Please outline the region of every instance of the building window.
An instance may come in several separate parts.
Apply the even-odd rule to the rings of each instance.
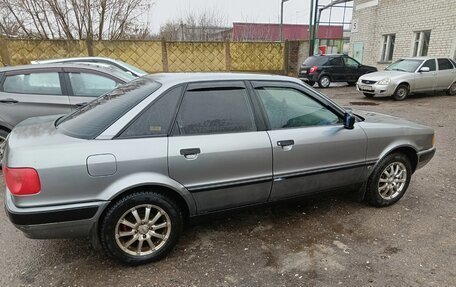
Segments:
[[[380,62],[391,62],[393,57],[395,42],[395,34],[391,34],[387,35],[383,35],[382,40],[382,50],[381,55]]]
[[[428,52],[430,39],[431,31],[417,31],[419,32],[415,32],[413,46],[413,52],[412,56],[416,57],[423,56],[427,56]]]

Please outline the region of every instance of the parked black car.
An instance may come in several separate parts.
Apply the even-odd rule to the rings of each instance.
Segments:
[[[377,68],[360,64],[358,61],[346,55],[335,54],[333,55],[316,55],[307,58],[301,66],[299,71],[298,78],[306,82],[312,87],[316,82],[322,88],[328,88],[331,82],[346,82],[350,85],[355,85],[360,76],[369,73],[377,71]]]

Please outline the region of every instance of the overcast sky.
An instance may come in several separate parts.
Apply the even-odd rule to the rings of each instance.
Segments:
[[[154,5],[148,18],[153,32],[158,32],[161,25],[165,23],[169,20],[176,19],[186,15],[189,13],[196,14],[206,11],[214,11],[219,15],[225,19],[227,26],[231,26],[233,22],[247,22],[278,23],[280,20],[280,0],[154,0]],[[297,24],[308,24],[310,6],[310,0],[290,0],[284,4],[284,23]],[[332,21],[342,21],[343,17],[343,9],[339,8],[333,8],[332,17]],[[328,20],[329,16],[329,10],[322,15],[322,21]],[[346,21],[350,21],[351,17],[351,9],[347,9]],[[320,0],[320,4],[327,4],[332,0]],[[351,6],[351,1],[347,4]]]

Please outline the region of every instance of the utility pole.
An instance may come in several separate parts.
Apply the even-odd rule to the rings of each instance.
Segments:
[[[312,47],[313,46],[312,43],[313,42],[312,39],[313,23],[314,2],[314,1],[315,0],[311,0],[309,22],[309,26],[308,46],[309,51],[308,52],[309,56],[312,56],[313,52]]]
[[[317,28],[319,20],[319,0],[315,0],[315,4],[313,12],[314,22],[313,20],[312,35],[312,42],[311,47],[312,47],[309,52],[311,57],[314,53],[315,49],[315,45],[317,37]]]
[[[284,9],[284,3],[290,0],[281,0],[281,11],[280,28],[280,41],[281,41],[285,40],[283,38],[283,25]]]

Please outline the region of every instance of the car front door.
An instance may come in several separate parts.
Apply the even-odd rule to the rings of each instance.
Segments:
[[[455,68],[451,62],[446,58],[438,58],[437,60],[438,64],[437,79],[437,89],[441,90],[445,90],[448,89],[451,84],[455,81],[456,77],[456,72]]]
[[[12,126],[13,126],[26,119],[31,117],[60,114],[65,114],[71,112],[69,101],[65,87],[62,83],[62,75],[59,69],[34,69],[32,70],[26,70],[6,72],[1,82],[0,89],[0,112],[2,119]]]
[[[251,99],[244,82],[228,82],[195,83],[189,84],[183,98],[174,127],[173,136],[169,137],[169,145],[168,156],[170,177],[179,182],[191,192],[200,213],[240,206],[266,202],[270,193],[272,182],[272,161],[271,144],[267,133],[256,116],[251,103]]]
[[[437,81],[436,60],[434,59],[430,59],[426,61],[425,61],[415,74],[414,92],[415,91],[432,91],[436,89]],[[429,68],[429,72],[423,72],[419,71],[424,67],[425,67]]]
[[[114,77],[93,71],[91,71],[84,69],[77,69],[75,68],[71,69],[65,68],[65,75],[70,93],[69,99],[73,110],[112,90],[118,86],[124,83],[124,82]]]
[[[253,84],[259,101],[263,108],[268,120],[268,131],[273,147],[273,187],[270,199],[277,200],[350,185],[363,181],[363,175],[367,168],[365,159],[366,155],[367,139],[365,134],[361,127],[355,125],[354,130],[345,129],[342,123],[342,115],[333,105],[312,92],[295,83],[285,84],[270,82],[254,82]]]
[[[343,57],[344,62],[345,66],[346,75],[344,80],[348,82],[357,82],[359,77],[363,74],[363,70],[359,68],[362,65],[355,60],[349,57]]]

